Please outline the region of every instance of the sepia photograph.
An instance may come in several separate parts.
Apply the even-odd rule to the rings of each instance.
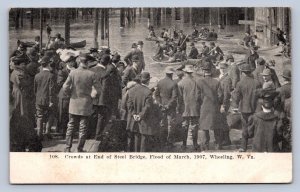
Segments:
[[[255,154],[266,156],[271,155],[289,154],[288,165],[292,164],[292,106],[291,11],[290,7],[174,7],[66,8],[20,8],[16,7],[9,10],[9,96],[10,152],[16,155],[41,153],[50,154],[50,159],[76,159],[85,158],[104,159],[111,153],[114,160],[127,159],[146,159],[150,161],[170,157],[175,160],[186,159],[229,160],[246,158],[255,160]],[[10,163],[12,167],[17,165],[15,157]],[[262,182],[259,180],[244,180],[243,182]],[[291,182],[290,178],[282,182]],[[237,182],[229,179],[228,182]]]

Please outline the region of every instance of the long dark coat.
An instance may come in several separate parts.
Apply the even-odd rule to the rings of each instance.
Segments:
[[[201,94],[200,90],[197,85],[196,80],[197,79],[192,76],[186,76],[178,83],[179,93],[178,106],[178,110],[183,117],[199,117],[200,115],[201,98]]]
[[[22,69],[16,66],[12,73],[11,72],[10,81],[12,84],[12,96],[13,102],[12,111],[18,111],[16,112],[21,115],[18,116],[24,116],[28,114],[29,110],[29,105],[30,97],[33,95],[29,91],[31,84],[30,78],[24,69]]]
[[[224,104],[225,111],[228,111],[230,106],[231,92],[233,89],[232,80],[228,73],[227,73],[219,79],[220,85],[219,93],[218,93],[220,97],[220,101],[223,106]]]
[[[168,77],[163,78],[165,79],[160,80],[157,84],[157,88],[155,92],[155,96],[158,103],[163,105],[167,106],[168,109],[171,110],[171,111],[176,109],[178,97],[178,87],[176,82],[170,78]]]
[[[125,85],[126,86],[128,82],[134,80],[138,73],[138,70],[135,69],[131,66],[127,66],[125,70],[124,71],[124,75],[123,73],[122,79],[123,85]]]
[[[214,79],[210,76],[205,76],[204,78],[200,78],[197,82],[197,84],[200,89],[201,93],[201,97],[202,103],[200,113],[200,119],[199,121],[200,129],[205,130],[211,130],[218,129],[218,121],[220,114],[220,102],[219,98],[223,97],[218,94],[222,94],[222,92],[218,90],[220,89],[220,84],[218,80]]]
[[[256,80],[253,78],[249,76],[244,76],[237,84],[236,88],[233,92],[232,94],[232,98],[233,102],[232,103],[233,107],[238,108],[240,112],[245,113],[254,113],[256,109],[258,97],[257,96],[257,91],[260,87],[261,89],[261,84]]]
[[[145,135],[153,135],[157,134],[157,127],[153,126],[151,126],[155,124],[152,120],[152,115],[154,115],[152,109],[153,103],[152,94],[151,90],[147,87],[143,85],[139,84],[138,84],[131,88],[128,92],[128,96],[127,105],[129,112],[129,117],[130,115],[127,125],[127,130]],[[139,122],[134,121],[133,115],[140,115],[141,119]],[[134,125],[138,124],[138,126]]]
[[[97,95],[96,98],[93,98],[93,105],[101,106],[102,105],[108,105],[109,107],[109,92],[108,94],[109,88],[107,82],[106,78],[105,80],[106,71],[106,67],[98,65],[95,66],[89,69],[95,73],[96,79],[98,83],[97,91]]]
[[[236,64],[235,65],[234,63],[229,66],[228,74],[232,81],[232,85],[235,89],[237,83],[240,81],[240,72]]]
[[[256,113],[252,116],[249,119],[249,123],[248,132],[251,139],[253,136],[253,152],[275,152],[279,151],[279,145],[278,147],[279,137],[282,131],[281,130],[281,124],[276,115],[272,112],[266,113],[262,111],[257,113]]]

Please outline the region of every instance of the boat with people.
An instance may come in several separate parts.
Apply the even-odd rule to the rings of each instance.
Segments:
[[[86,45],[86,40],[82,40],[82,41],[70,43],[70,47],[77,48],[84,48]],[[26,47],[33,47],[35,44],[35,42],[23,42]],[[46,45],[46,43],[44,43],[43,42],[42,47],[45,47]]]

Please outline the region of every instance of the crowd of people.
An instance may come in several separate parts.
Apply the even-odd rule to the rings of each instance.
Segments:
[[[252,151],[259,152],[291,152],[291,70],[285,69],[282,74],[284,81],[281,85],[274,69],[274,61],[267,61],[259,56],[254,46],[250,46],[249,51],[244,61],[237,63],[232,55],[224,55],[221,49],[212,41],[209,48],[202,41],[203,49],[198,52],[193,41],[190,45],[192,51],[188,56],[199,60],[195,63],[186,63],[177,68],[170,66],[166,67],[164,72],[165,76],[154,85],[150,84],[151,74],[145,71],[146,67],[143,51],[143,40],[132,44],[132,49],[124,58],[122,63],[121,57],[117,52],[113,52],[108,48],[101,49],[91,48],[89,52],[69,56],[67,60],[61,58],[59,49],[74,50],[71,46],[66,46],[59,33],[53,39],[49,34],[50,43],[45,48],[41,49],[39,43],[39,36],[35,38],[35,45],[29,49],[24,43],[20,42],[16,51],[10,57],[10,93],[11,97],[10,140],[11,151],[42,151],[42,140],[52,139],[52,128],[56,118],[57,122],[55,132],[65,136],[65,152],[71,152],[74,135],[79,129],[77,152],[83,152],[86,139],[90,138],[101,141],[103,131],[108,124],[114,121],[125,121],[126,127],[125,135],[127,139],[125,150],[129,152],[136,152],[163,151],[165,147],[172,148],[178,140],[182,142],[182,149],[186,150],[189,130],[191,130],[194,151],[220,150],[225,146],[231,144],[229,119],[232,114],[240,116],[242,131],[242,142],[239,151],[244,152],[248,150],[248,139],[253,137],[252,146]],[[182,31],[177,42],[178,53],[186,53],[186,39]],[[158,40],[156,56],[162,53],[162,48]],[[199,130],[203,131],[204,137],[199,144],[198,134]],[[209,145],[211,132],[214,136],[215,146]],[[180,134],[176,133],[180,124]]]

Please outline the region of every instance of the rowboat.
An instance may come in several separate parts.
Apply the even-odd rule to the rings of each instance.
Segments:
[[[155,58],[151,57],[151,58],[154,62],[150,64],[158,64],[163,66],[167,66],[182,65],[198,65],[201,60],[202,59],[189,59],[184,61],[168,62],[168,57],[163,57],[166,58],[160,61],[156,60]]]
[[[70,44],[71,47],[76,48],[84,48],[86,45],[86,40],[82,40],[82,41],[71,43]],[[35,45],[35,42],[22,42],[24,43],[26,47],[31,47]],[[43,43],[42,46],[45,47],[46,45],[46,43]]]
[[[145,40],[148,41],[158,41],[162,42],[165,40],[163,38],[157,37],[151,37],[153,38],[146,37]]]

